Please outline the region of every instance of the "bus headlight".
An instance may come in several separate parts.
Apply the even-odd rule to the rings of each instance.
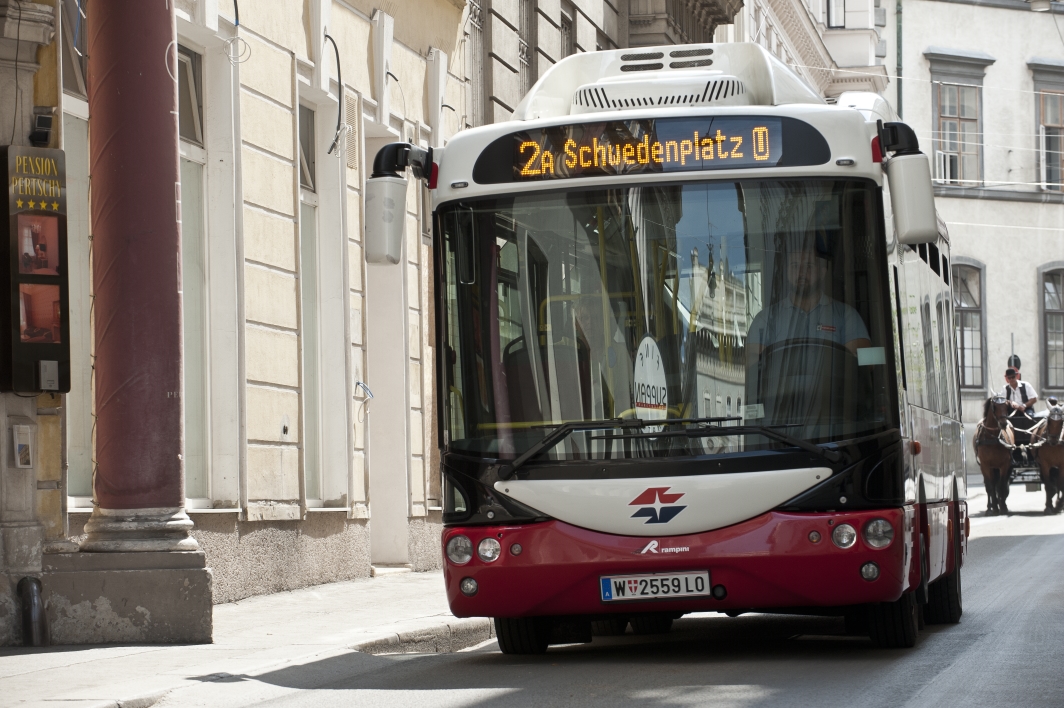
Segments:
[[[894,530],[889,521],[880,518],[876,518],[867,523],[863,530],[864,541],[873,548],[880,549],[885,548],[891,544],[894,536]]]
[[[458,565],[462,565],[470,561],[472,557],[473,548],[472,543],[469,538],[463,535],[456,535],[449,540],[446,546],[446,555],[451,562]]]
[[[832,539],[836,546],[845,549],[852,547],[856,541],[857,535],[856,531],[853,526],[846,524],[841,524],[836,527],[832,533]]]
[[[501,554],[501,544],[495,538],[487,537],[480,541],[478,545],[477,553],[480,559],[485,562],[492,562],[499,558]]]

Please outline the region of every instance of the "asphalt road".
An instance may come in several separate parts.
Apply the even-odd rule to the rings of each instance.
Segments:
[[[233,677],[171,694],[157,706],[264,706],[322,708],[330,706],[514,707],[647,705],[737,707],[772,706],[963,706],[967,708],[982,706],[1064,707],[1064,516],[1046,517],[1041,513],[1044,496],[1015,487],[1008,503],[1014,511],[1009,517],[984,517],[985,496],[973,498],[973,530],[964,572],[964,615],[959,625],[927,627],[914,650],[878,650],[866,639],[845,636],[842,620],[750,614],[735,618],[712,614],[689,616],[675,623],[672,633],[658,637],[596,638],[592,644],[553,648],[539,658],[502,656],[495,641],[458,654],[371,656],[347,652],[256,676]]]

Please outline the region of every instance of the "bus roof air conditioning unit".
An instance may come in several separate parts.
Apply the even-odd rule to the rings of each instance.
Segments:
[[[613,77],[579,87],[574,94],[570,114],[578,114],[646,107],[711,106],[750,105],[751,101],[744,82],[733,76],[727,76],[718,71],[707,72],[685,71],[672,76],[642,77],[638,79],[627,77]],[[713,74],[708,79],[706,74]]]
[[[824,100],[799,76],[761,46],[753,43],[678,45],[581,53],[569,56],[551,67],[520,102],[513,115],[514,120],[561,117],[576,114],[667,106],[688,107],[743,105],[768,106],[798,103],[824,104]]]

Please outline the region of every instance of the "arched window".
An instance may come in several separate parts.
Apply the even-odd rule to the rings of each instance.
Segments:
[[[1064,269],[1044,273],[1043,282],[1044,304],[1044,334],[1043,338],[1045,349],[1044,353],[1046,364],[1046,386],[1052,388],[1064,388]]]
[[[965,387],[983,388],[985,378],[983,365],[984,319],[982,304],[982,274],[979,268],[957,264],[953,269],[953,291],[958,359],[957,366],[960,385]]]

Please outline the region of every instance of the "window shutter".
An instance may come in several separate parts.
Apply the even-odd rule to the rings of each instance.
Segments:
[[[1046,129],[1044,125],[1039,125],[1039,165],[1041,189],[1044,191],[1048,189],[1047,180],[1047,165],[1046,142]]]
[[[357,186],[359,181],[359,135],[358,131],[360,108],[359,95],[352,91],[344,90],[344,118],[346,126],[345,147],[346,164],[348,169],[347,180],[349,185]]]

